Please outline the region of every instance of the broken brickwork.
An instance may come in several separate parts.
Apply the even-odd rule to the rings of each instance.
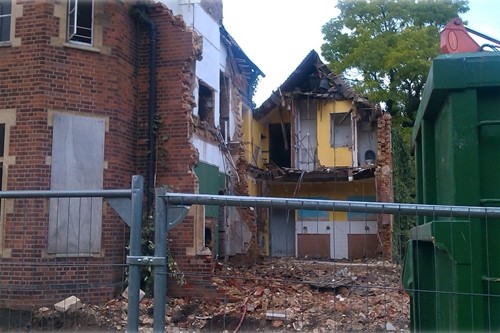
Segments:
[[[382,202],[393,202],[392,165],[391,138],[391,124],[392,122],[390,114],[385,113],[377,119],[377,137],[378,143],[377,164],[375,173],[376,183],[377,201]],[[393,216],[389,214],[378,214],[378,231],[382,247],[382,255],[384,259],[390,259],[392,256],[392,224]]]
[[[148,124],[150,78],[149,74],[150,56],[148,27],[130,15],[133,2],[111,1],[95,1],[95,40],[93,45],[70,44],[66,41],[65,20],[67,12],[67,1],[47,2],[34,1],[15,4],[20,16],[15,18],[15,41],[0,47],[0,122],[8,121],[8,143],[4,163],[7,177],[3,179],[3,190],[48,190],[51,185],[52,121],[54,113],[101,118],[106,123],[105,130],[103,188],[129,188],[132,175],[138,174],[147,175],[149,129]],[[127,227],[111,208],[104,203],[102,226],[102,255],[77,258],[61,258],[47,255],[47,236],[48,204],[39,203],[27,204],[23,206],[10,206],[0,224],[0,297],[8,296],[9,305],[17,307],[52,305],[76,292],[86,302],[103,302],[123,291],[128,239]],[[193,169],[198,159],[197,150],[190,144],[193,128],[192,114],[193,102],[194,64],[201,54],[201,39],[177,16],[161,4],[155,4],[150,9],[149,14],[157,29],[157,101],[155,107],[157,112],[156,145],[156,184],[170,186],[178,191],[196,193],[198,185]],[[203,257],[186,255],[186,249],[193,246],[194,220],[188,219],[169,235],[180,269],[201,271],[205,286],[210,283],[203,273],[210,272],[212,264]],[[66,284],[69,280],[86,286],[77,290],[62,287],[47,291],[42,286]],[[15,292],[24,285],[34,286],[31,291]],[[20,263],[38,262],[34,269]]]

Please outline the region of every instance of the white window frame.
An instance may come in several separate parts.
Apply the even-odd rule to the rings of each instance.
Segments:
[[[352,123],[353,125],[352,113],[348,112],[348,113],[342,112],[344,113],[331,113],[330,116],[331,131],[330,136],[330,143],[331,147],[335,148],[346,147],[353,147],[353,142]],[[345,132],[349,135],[346,136],[347,140],[338,140],[336,133],[336,127],[338,126],[335,122],[336,118],[342,118],[342,123],[349,122],[349,130]],[[348,127],[345,125],[341,127]]]
[[[68,0],[67,11],[67,42],[83,45],[93,45],[94,29],[94,14],[95,0]],[[79,8],[79,3],[80,5],[84,2],[90,2],[92,7],[90,16],[90,28],[86,27],[79,26],[78,22]],[[78,35],[78,28],[83,29],[90,29],[90,37]],[[88,42],[83,41],[79,40],[81,38],[88,39]]]

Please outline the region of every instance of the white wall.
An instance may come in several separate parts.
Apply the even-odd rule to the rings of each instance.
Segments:
[[[227,168],[224,167],[223,157],[219,148],[219,147],[205,141],[201,138],[195,134],[193,136],[193,144],[199,152],[199,157],[200,161],[202,161],[212,165],[218,166],[220,172],[225,173]]]
[[[194,29],[203,39],[202,60],[196,62],[196,76],[198,80],[201,80],[213,90],[214,94],[214,117],[215,125],[219,127],[220,108],[219,104],[220,80],[220,73],[221,67],[224,68],[227,55],[221,44],[220,32],[218,23],[207,13],[203,9],[197,0],[160,0],[176,15],[181,15],[188,26]],[[218,166],[220,171],[226,173],[228,169],[218,145],[207,142],[195,135],[192,142],[199,152],[200,160],[207,163]],[[198,86],[196,86],[193,93],[197,104],[198,102]],[[194,107],[193,114],[198,115],[198,108]]]

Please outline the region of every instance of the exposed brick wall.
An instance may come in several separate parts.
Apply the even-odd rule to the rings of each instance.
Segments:
[[[249,195],[247,175],[247,167],[249,164],[245,157],[245,150],[243,136],[243,121],[241,113],[235,116],[236,130],[232,140],[239,143],[239,144],[232,153],[233,157],[236,162],[237,171],[239,176],[235,185],[234,194],[247,196]],[[257,239],[257,216],[256,211],[249,208],[240,208],[237,208],[242,219],[242,223],[245,223],[252,234],[252,238],[245,248],[246,251],[240,255],[232,258],[233,261],[244,264],[252,264],[261,259],[262,250]],[[233,104],[232,109],[238,110],[238,104],[243,102],[239,93],[236,93],[237,89],[233,87],[233,94],[232,98]],[[249,108],[248,106],[244,106],[242,107]]]
[[[52,40],[60,38],[60,17],[55,16],[55,8],[65,1],[24,1],[23,16],[16,21],[16,37],[21,38],[21,47],[0,47],[0,110],[16,109],[16,124],[12,129],[8,154],[15,157],[15,163],[9,167],[8,190],[50,189],[52,130],[50,118],[52,112],[67,112],[106,118],[108,127],[105,136],[105,153],[104,188],[129,188],[132,174],[146,175],[147,164],[149,91],[149,40],[147,27],[133,19],[129,14],[132,1],[95,1],[100,8],[99,21],[102,25],[104,49],[100,52],[54,44]],[[82,258],[54,258],[46,255],[48,232],[48,200],[42,199],[29,206],[19,201],[6,218],[4,247],[11,252],[0,260],[0,308],[4,295],[8,297],[9,306],[21,307],[26,306],[49,306],[66,297],[75,294],[85,302],[104,302],[122,291],[124,276],[124,264],[129,230],[108,205],[103,204],[102,245],[102,256]],[[201,38],[184,25],[182,18],[173,16],[171,11],[161,5],[156,5],[150,14],[157,27],[157,100],[156,109],[160,126],[156,130],[156,169],[155,186],[168,185],[178,192],[198,193],[198,181],[193,169],[198,160],[198,152],[190,142],[193,134],[192,110],[194,105],[193,91],[195,62],[201,55]],[[194,247],[194,218],[188,218],[167,235],[173,240],[171,250],[182,272],[186,273],[186,285],[179,287],[174,283],[170,284],[169,293],[187,296],[213,295],[210,277],[213,267],[211,257],[190,254],[188,250]],[[222,1],[203,1],[202,5],[219,23],[222,19]],[[254,217],[248,214],[249,226],[255,231]],[[245,178],[244,164],[238,164],[241,179]],[[24,285],[36,286],[29,290],[19,290]],[[36,267],[18,263],[36,263]],[[41,288],[44,286],[59,286],[53,289]]]
[[[377,131],[378,150],[377,157],[377,164],[375,173],[376,181],[376,189],[377,201],[382,202],[393,202],[392,165],[391,124],[392,122],[390,114],[385,113],[380,117],[378,118]],[[378,214],[378,230],[380,238],[382,242],[382,253],[384,259],[392,259],[392,215],[388,214]]]
[[[195,104],[193,94],[193,89],[195,80],[194,63],[201,55],[201,39],[191,29],[187,28],[181,18],[173,16],[169,9],[159,8],[151,16],[157,27],[158,34],[157,39],[157,75],[158,79],[157,102],[157,113],[161,123],[157,136],[157,154],[156,186],[167,185],[177,192],[198,193],[198,180],[193,168],[198,161],[198,153],[196,148],[189,142],[193,135],[193,126],[192,111]],[[185,284],[180,286],[175,278],[169,279],[168,288],[168,296],[204,296],[209,297],[213,292],[210,276],[212,269],[212,261],[205,256],[190,253],[189,249],[195,248],[193,231],[195,230],[194,219],[190,216],[168,233],[168,238],[172,240],[170,250],[180,270],[184,275]],[[147,70],[143,67],[150,66],[145,57],[141,59],[141,76]],[[147,85],[140,85],[140,94],[147,94]],[[143,103],[140,109],[145,109],[148,103]],[[141,122],[139,128],[145,127]]]

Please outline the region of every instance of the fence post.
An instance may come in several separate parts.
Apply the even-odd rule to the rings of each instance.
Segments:
[[[158,265],[154,266],[154,302],[153,325],[153,332],[165,332],[165,307],[166,301],[167,273],[167,230],[167,214],[164,196],[167,191],[163,188],[155,188],[155,214],[154,218],[155,228],[155,249],[154,254],[156,258],[165,258],[164,265]]]
[[[139,175],[132,176],[131,214],[130,243],[130,248],[129,252],[130,256],[141,256],[142,223],[142,210],[144,193],[143,192],[143,186],[144,182],[143,177]],[[139,320],[139,302],[141,267],[140,265],[133,264],[129,265],[128,303],[127,314],[127,332],[138,332]]]

